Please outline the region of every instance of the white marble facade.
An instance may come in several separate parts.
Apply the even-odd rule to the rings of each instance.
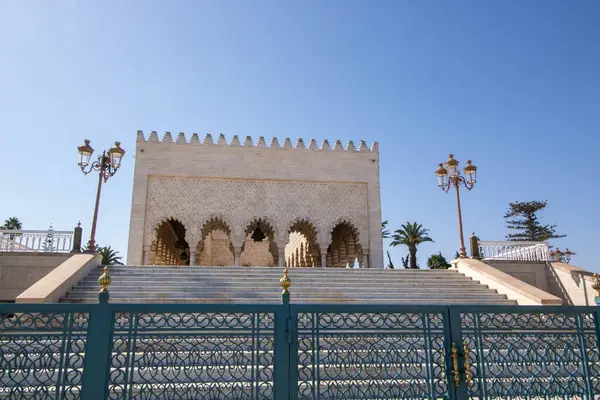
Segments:
[[[357,149],[351,142],[344,150],[339,141],[331,148],[326,141],[319,149],[313,139],[307,148],[301,140],[293,147],[287,138],[282,148],[275,138],[269,147],[261,137],[255,147],[249,137],[242,146],[235,137],[229,144],[222,135],[215,144],[209,135],[201,144],[195,135],[189,143],[181,133],[174,143],[169,133],[160,142],[155,132],[146,140],[142,132],[138,132],[128,257],[128,264],[147,264],[156,241],[157,229],[166,221],[174,221],[183,226],[193,266],[208,262],[220,265],[233,256],[234,265],[290,265],[290,260],[294,260],[294,266],[309,266],[344,265],[346,258],[356,257],[363,267],[383,267],[378,152],[376,143],[369,149],[363,141]],[[257,222],[267,235],[265,244],[248,239]],[[214,255],[214,246],[221,246],[219,262],[207,261],[206,252],[209,246]],[[298,245],[290,249],[290,239]],[[292,240],[300,234],[305,240]],[[340,226],[346,234],[339,236]],[[292,257],[300,249],[302,254]]]

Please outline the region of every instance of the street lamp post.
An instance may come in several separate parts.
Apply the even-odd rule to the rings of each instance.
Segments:
[[[435,172],[437,178],[439,187],[446,193],[453,187],[456,189],[456,195],[458,210],[458,219],[460,239],[460,245],[459,254],[460,258],[468,258],[464,242],[461,207],[460,201],[459,188],[463,184],[468,191],[473,188],[476,182],[476,177],[477,167],[473,165],[469,159],[463,171],[466,176],[462,176],[458,168],[459,162],[453,158],[453,154],[450,154],[448,159],[445,164],[446,169],[441,162]]]
[[[115,142],[115,146],[108,151],[104,150],[97,160],[89,163],[91,157],[94,151],[90,144],[90,140],[85,139],[84,145],[78,146],[78,150],[80,159],[78,164],[85,176],[93,171],[98,171],[99,175],[95,206],[91,231],[90,238],[87,247],[86,253],[96,253],[95,236],[96,228],[99,206],[102,184],[107,182],[108,179],[114,175],[119,168],[120,164],[125,152],[120,146],[120,142]]]

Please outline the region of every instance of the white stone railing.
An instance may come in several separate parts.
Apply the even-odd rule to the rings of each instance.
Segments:
[[[480,257],[485,260],[502,260],[545,261],[549,260],[549,247],[547,243],[541,242],[511,241],[479,241],[478,244]]]
[[[71,251],[73,242],[73,231],[55,231],[51,229],[45,231],[33,230],[0,230],[0,252],[57,252],[62,253]]]

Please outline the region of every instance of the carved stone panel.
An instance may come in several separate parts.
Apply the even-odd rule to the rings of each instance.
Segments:
[[[186,242],[197,243],[201,238],[203,224],[212,217],[222,218],[232,230],[232,241],[235,246],[241,246],[245,233],[246,227],[258,218],[268,222],[273,227],[278,246],[284,246],[288,240],[288,231],[294,222],[301,219],[309,221],[317,228],[317,241],[322,246],[329,245],[331,232],[338,223],[346,221],[352,224],[359,233],[359,241],[364,250],[369,248],[369,228],[367,198],[367,185],[362,183],[336,183],[225,179],[205,178],[184,178],[149,176],[144,236],[144,244],[149,246],[154,238],[156,228],[164,219],[173,218],[178,220],[186,227]]]

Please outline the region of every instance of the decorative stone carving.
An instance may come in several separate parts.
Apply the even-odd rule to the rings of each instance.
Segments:
[[[317,232],[317,240],[321,248],[328,246],[331,240],[331,233],[338,223],[347,222],[356,229],[359,244],[365,250],[369,248],[367,193],[366,184],[356,183],[334,183],[220,179],[159,177],[151,176],[149,180],[144,235],[144,245],[150,245],[154,239],[156,227],[163,221],[169,218],[174,218],[182,222],[186,229],[186,240],[190,243],[197,243],[201,238],[202,228],[207,221],[215,217],[214,210],[220,210],[218,215],[232,230],[232,241],[235,246],[241,246],[245,237],[245,230],[252,221],[259,218],[269,223],[273,228],[275,239],[278,244],[287,244],[290,227],[299,220],[303,219],[313,224]]]

